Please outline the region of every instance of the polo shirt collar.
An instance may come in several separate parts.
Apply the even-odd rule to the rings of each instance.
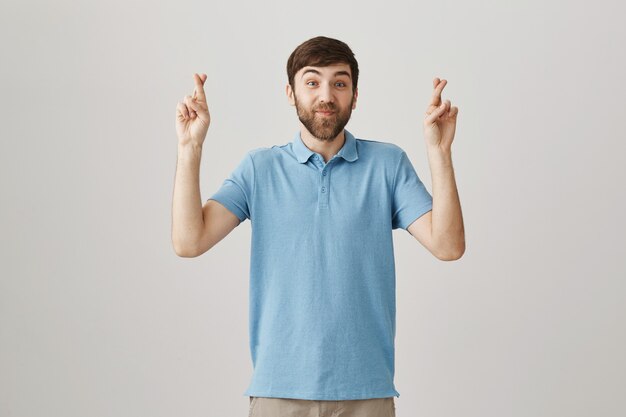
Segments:
[[[337,156],[343,157],[347,161],[352,162],[358,159],[358,154],[356,146],[356,139],[348,130],[344,129],[345,141],[341,149],[338,151]],[[294,152],[299,163],[306,163],[308,160],[315,152],[309,149],[302,140],[300,132],[297,132],[292,143]]]

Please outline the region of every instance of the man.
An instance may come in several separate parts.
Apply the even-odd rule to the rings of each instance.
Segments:
[[[300,44],[288,58],[286,93],[290,104],[296,107],[301,129],[289,143],[249,151],[219,189],[201,206],[198,175],[202,145],[211,121],[203,88],[207,76],[194,74],[196,88],[193,96],[186,96],[177,109],[178,160],[173,205],[173,245],[178,256],[196,257],[210,249],[245,219],[250,219],[252,227],[250,282],[250,345],[254,370],[251,383],[244,394],[250,397],[250,416],[313,415],[375,417],[395,415],[394,396],[400,396],[394,387],[395,283],[392,229],[403,228],[440,260],[459,260],[465,249],[464,228],[451,160],[451,150],[458,109],[440,97],[447,80],[433,79],[434,92],[424,117],[424,131],[433,183],[433,197],[427,192],[403,149],[394,144],[357,138],[344,128],[357,104],[358,63],[349,47],[344,42],[320,36]]]

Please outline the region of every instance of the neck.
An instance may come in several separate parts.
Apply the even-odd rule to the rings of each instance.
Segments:
[[[325,162],[331,159],[343,146],[345,142],[345,130],[343,130],[332,140],[327,140],[323,141],[315,137],[302,125],[301,132],[301,137],[303,142],[307,148],[323,156]]]

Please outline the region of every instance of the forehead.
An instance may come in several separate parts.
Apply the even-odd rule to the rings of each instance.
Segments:
[[[351,79],[351,70],[348,64],[341,63],[327,66],[320,67],[316,66],[306,66],[300,69],[297,74],[297,78],[302,78],[306,75],[316,75],[324,77],[346,76]]]

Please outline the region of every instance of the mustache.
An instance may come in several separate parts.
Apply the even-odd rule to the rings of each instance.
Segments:
[[[335,106],[328,106],[330,107],[323,106],[319,106],[321,107],[317,107],[314,111],[321,111],[326,112],[335,111]]]

